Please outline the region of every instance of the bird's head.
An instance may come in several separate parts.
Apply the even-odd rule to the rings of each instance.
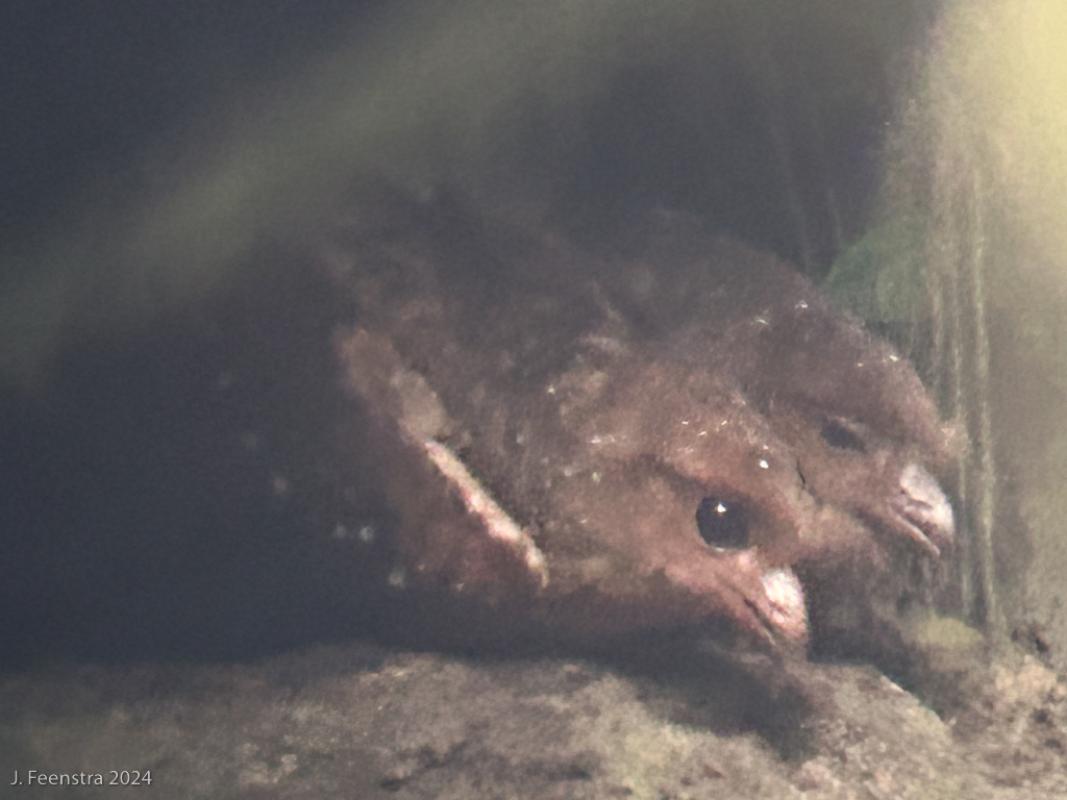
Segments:
[[[832,308],[802,276],[766,257],[732,245],[717,261],[729,263],[709,289],[689,302],[706,310],[696,321],[649,340],[614,365],[607,383],[586,406],[582,435],[608,463],[595,487],[586,487],[577,504],[640,569],[658,571],[670,586],[693,599],[693,619],[709,609],[766,638],[804,643],[808,635],[805,581],[848,571],[861,581],[892,568],[895,552],[909,549],[936,559],[953,542],[953,508],[933,475],[952,453],[953,440],[910,362],[851,318]]]

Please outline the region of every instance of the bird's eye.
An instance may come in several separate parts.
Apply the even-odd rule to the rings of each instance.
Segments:
[[[865,443],[857,434],[840,423],[835,421],[829,421],[823,427],[821,433],[823,440],[832,447],[837,449],[850,450],[862,453],[866,451]]]
[[[714,547],[724,549],[741,549],[749,546],[749,525],[743,504],[714,496],[706,496],[701,500],[696,513],[696,520],[699,533],[705,542]]]

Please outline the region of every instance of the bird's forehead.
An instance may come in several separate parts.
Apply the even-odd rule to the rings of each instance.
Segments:
[[[912,444],[935,458],[948,447],[938,410],[910,361],[892,344],[869,333],[857,320],[832,308],[802,280],[772,301],[738,312],[728,325],[711,359],[716,370],[732,376],[738,385],[745,387],[747,399],[765,412],[775,403],[793,404],[806,409],[817,409],[822,418],[838,417],[860,422],[895,441]]]

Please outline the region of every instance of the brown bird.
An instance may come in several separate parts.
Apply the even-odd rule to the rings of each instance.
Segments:
[[[0,628],[10,657],[83,652],[106,656],[244,655],[317,638],[374,630],[409,641],[466,644],[559,640],[589,645],[652,630],[746,631],[761,639],[800,644],[812,633],[872,630],[871,588],[907,572],[909,551],[935,557],[952,540],[952,512],[931,474],[952,446],[933,404],[907,361],[826,303],[808,281],[769,255],[709,235],[684,217],[660,213],[595,252],[473,212],[448,198],[420,202],[378,190],[330,228],[292,246],[265,246],[229,291],[122,341],[86,342],[72,348],[49,396],[5,420],[5,516],[12,524],[0,567]]]
[[[488,631],[592,642],[651,629],[735,627],[765,641],[803,644],[809,636],[807,593],[832,604],[840,586],[861,586],[892,569],[901,544],[936,558],[953,538],[952,508],[930,472],[951,452],[952,438],[914,370],[894,349],[830,306],[807,280],[778,260],[729,240],[710,237],[685,218],[666,214],[636,227],[630,239],[595,253],[428,202],[390,211],[358,209],[333,233],[325,262],[330,272],[358,302],[357,322],[336,337],[345,380],[362,414],[362,446],[354,449],[395,514],[391,529],[396,559],[386,578],[396,592],[419,598],[424,622],[449,619],[450,638],[477,641]]]

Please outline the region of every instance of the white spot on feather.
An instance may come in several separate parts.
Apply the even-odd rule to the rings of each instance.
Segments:
[[[407,587],[407,577],[406,572],[403,568],[398,566],[391,571],[387,577],[387,583],[392,589],[401,590]]]

